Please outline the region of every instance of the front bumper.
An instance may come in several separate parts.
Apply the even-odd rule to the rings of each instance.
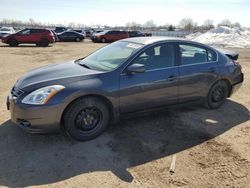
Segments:
[[[7,97],[7,109],[9,109],[10,110],[11,120],[13,122],[19,127],[30,133],[54,133],[59,132],[60,128],[61,116],[62,112],[61,109],[62,109],[60,105],[48,106],[38,106],[28,105],[18,104],[15,97],[12,97],[11,95]]]

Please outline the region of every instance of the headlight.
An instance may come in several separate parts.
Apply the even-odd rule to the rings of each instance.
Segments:
[[[47,103],[52,97],[65,88],[64,86],[58,85],[51,85],[53,86],[49,86],[38,89],[32,92],[25,97],[22,101],[22,103],[27,104],[42,105]]]

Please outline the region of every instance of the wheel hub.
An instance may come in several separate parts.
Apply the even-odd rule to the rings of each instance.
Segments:
[[[212,98],[214,102],[221,102],[219,101],[223,100],[224,95],[224,91],[223,88],[219,87],[217,87],[214,91],[212,95]]]
[[[81,112],[80,111],[76,117],[76,119],[75,123],[77,127],[78,128],[84,131],[92,130],[93,129],[97,126],[101,119],[101,115],[99,110],[93,107],[89,108],[84,108]]]

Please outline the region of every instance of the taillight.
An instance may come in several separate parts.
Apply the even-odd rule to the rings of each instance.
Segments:
[[[233,61],[234,65],[240,67],[241,70],[242,67],[239,62],[240,61]]]
[[[51,32],[49,32],[49,36],[53,36],[52,37],[55,35]]]

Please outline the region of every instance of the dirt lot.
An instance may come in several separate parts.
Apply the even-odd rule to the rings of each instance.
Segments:
[[[0,186],[19,187],[29,186],[76,187],[250,187],[250,123],[249,119],[250,99],[250,50],[236,49],[240,54],[240,60],[245,73],[245,81],[243,87],[218,110],[208,110],[199,106],[193,107],[183,107],[164,111],[134,118],[127,118],[116,125],[112,125],[105,133],[96,139],[88,142],[76,142],[63,135],[29,135],[18,128],[9,121],[9,114],[5,106],[5,100],[11,87],[20,76],[30,69],[51,63],[60,62],[79,58],[88,54],[102,45],[86,41],[81,43],[57,43],[53,47],[43,48],[29,46],[10,48],[0,42],[0,169]],[[176,158],[176,164],[175,173],[170,174],[169,169],[174,154]]]

